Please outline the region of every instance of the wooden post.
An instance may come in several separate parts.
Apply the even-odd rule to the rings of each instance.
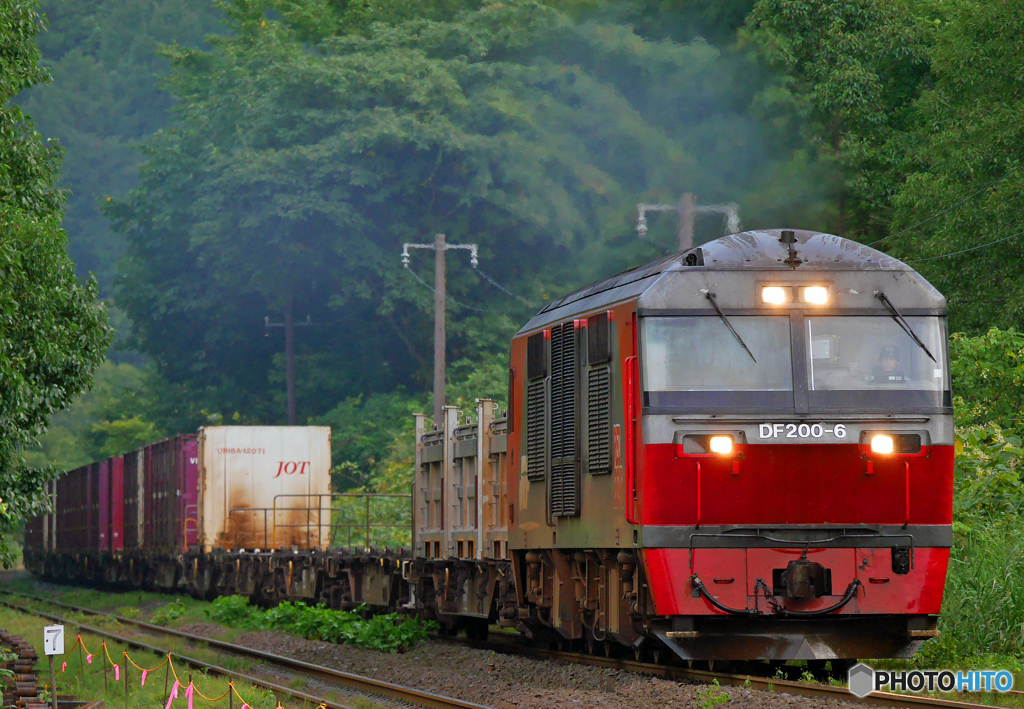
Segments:
[[[165,674],[165,681],[164,698],[165,704],[169,699],[169,687],[168,687],[170,671],[170,657],[168,654],[167,658]]]
[[[435,316],[434,339],[434,422],[440,427],[442,418],[445,395],[445,356],[446,326],[445,317],[446,295],[445,257],[446,243],[444,234],[437,234],[435,240]]]
[[[677,206],[678,216],[678,225],[677,234],[679,251],[686,251],[693,247],[694,235],[694,201],[692,193],[684,193],[680,199]]]
[[[105,694],[106,694],[108,686],[106,659],[107,652],[105,642],[101,643],[101,664],[103,665],[104,687]]]
[[[50,684],[51,692],[51,709],[57,709],[57,692],[54,666],[53,655],[48,655],[49,663]]]
[[[81,642],[80,633],[77,636],[78,641],[78,645],[80,660],[80,678],[82,681],[84,687],[84,670],[85,662],[83,656],[83,646]]]
[[[129,693],[129,684],[128,677],[129,665],[128,658],[126,650],[123,654],[123,679],[124,681],[126,704],[128,699]]]
[[[286,368],[287,416],[289,426],[296,426],[296,390],[294,360],[294,329],[292,301],[290,296],[285,306],[284,319]]]

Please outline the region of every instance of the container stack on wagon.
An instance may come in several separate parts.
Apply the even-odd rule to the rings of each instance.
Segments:
[[[194,434],[173,437],[117,457],[71,470],[47,490],[54,498],[54,512],[27,521],[25,539],[25,565],[35,573],[65,581],[100,582],[169,590],[181,587],[185,580],[194,578],[199,564],[186,568],[186,555],[238,542],[237,529],[251,524],[250,511],[254,489],[265,493],[260,501],[272,506],[278,496],[277,520],[285,521],[295,515],[296,506],[308,517],[310,496],[329,495],[330,433],[327,427],[211,427]],[[289,536],[288,541],[305,549],[319,544],[320,527],[316,525],[313,534]],[[261,537],[273,537],[273,527],[261,530]],[[201,535],[204,521],[210,536]]]

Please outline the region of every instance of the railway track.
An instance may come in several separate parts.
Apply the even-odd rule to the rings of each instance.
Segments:
[[[301,676],[329,686],[348,695],[363,697],[377,703],[406,707],[424,707],[430,709],[490,709],[485,706],[326,667],[193,634],[158,626],[117,615],[71,605],[50,599],[1,588],[0,593],[17,596],[58,607],[68,611],[116,621],[120,624],[130,625],[152,635],[181,638],[192,643],[200,643],[227,654],[242,656],[263,662],[271,669],[280,670],[294,676]],[[132,647],[166,656],[170,655],[174,660],[224,676],[245,681],[317,706],[322,704],[330,709],[353,709],[350,705],[290,688],[256,675],[235,671],[179,653],[169,652],[165,649],[51,613],[0,598],[0,605],[49,620],[79,627],[84,632],[120,642]]]
[[[719,685],[737,686],[753,689],[824,699],[858,702],[866,705],[915,709],[926,707],[943,707],[965,709],[981,709],[993,705],[939,699],[921,696],[876,692],[864,698],[855,697],[847,688],[782,679],[699,670],[661,664],[649,663],[534,647],[508,638],[493,638],[500,633],[492,633],[488,641],[477,641],[447,636],[438,637],[441,641],[457,642],[472,647],[551,661],[556,660],[659,677],[670,680],[695,682],[707,684],[717,681]],[[1024,692],[1014,691],[1006,693],[1024,699]]]
[[[774,678],[716,672],[541,648],[516,641],[519,637],[502,637],[503,633],[492,633],[486,642],[439,635],[438,640],[457,643],[476,648],[548,661],[561,661],[659,677],[672,680],[740,687],[814,698],[858,702],[866,705],[915,709],[927,707],[946,707],[952,709],[980,709],[991,705],[892,693],[874,693],[862,699],[855,696],[846,688]],[[248,656],[301,675],[354,691],[359,694],[400,704],[444,709],[455,708],[488,709],[483,706],[412,689],[269,653],[245,648],[220,641],[42,597],[0,588],[0,593],[17,596],[79,613],[107,619],[134,626],[152,634],[181,638],[232,654]],[[329,707],[346,707],[250,676],[172,653],[173,657],[216,673],[239,678],[314,703],[323,702]],[[78,626],[89,632],[162,654],[166,651],[115,634],[9,601],[0,598],[0,604],[24,612]],[[1024,699],[1024,692],[1012,691],[1015,697]]]

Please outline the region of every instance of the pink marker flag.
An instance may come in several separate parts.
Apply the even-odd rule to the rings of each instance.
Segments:
[[[88,654],[86,660],[87,658],[87,663],[91,665],[93,657],[93,655],[92,654]]]
[[[119,681],[119,666],[115,664],[113,666],[115,677],[115,681]]]
[[[164,709],[170,709],[172,703],[174,699],[178,697],[179,682],[176,680],[173,685],[166,705]]]
[[[62,663],[62,673],[65,673],[66,671],[66,665],[67,665],[66,661]]]
[[[144,686],[148,672],[147,670],[143,670],[142,673],[140,686]]]
[[[193,701],[194,685],[190,683],[186,689],[185,694],[188,701],[188,709],[193,709]]]

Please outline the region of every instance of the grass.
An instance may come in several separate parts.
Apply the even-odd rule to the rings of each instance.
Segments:
[[[67,655],[56,659],[57,691],[59,695],[70,694],[87,700],[104,699],[109,709],[138,709],[163,708],[166,702],[165,679],[169,688],[174,683],[174,674],[168,674],[167,664],[147,675],[145,686],[140,686],[141,672],[130,666],[127,673],[127,697],[123,654],[126,650],[134,662],[144,668],[157,668],[166,659],[153,653],[130,649],[122,643],[107,640],[106,649],[112,659],[120,665],[120,681],[115,681],[113,672],[109,667],[105,678],[100,654],[103,650],[103,639],[87,633],[82,634],[85,647],[96,654],[91,664],[85,661],[85,655],[76,649],[72,652],[77,629],[70,625],[67,629]],[[37,646],[37,651],[42,652],[42,629],[49,621],[0,607],[0,625]],[[228,687],[228,679],[175,663],[174,669],[182,683],[187,685],[190,675],[197,690],[209,697],[220,696]],[[235,682],[235,689],[253,709],[274,709],[278,706],[277,699],[271,691],[240,680]],[[189,651],[192,656],[213,655],[208,659],[222,665],[238,665],[227,669],[251,670],[251,662],[240,658],[225,658],[209,652]],[[284,709],[311,709],[310,705],[282,696],[281,701]],[[43,685],[48,683],[48,660],[42,656],[36,666]],[[219,709],[229,707],[228,698],[214,702],[196,702],[200,706]],[[184,687],[179,690],[179,699],[171,705],[185,707]],[[233,707],[241,706],[236,697]],[[62,673],[63,662],[68,664]]]

